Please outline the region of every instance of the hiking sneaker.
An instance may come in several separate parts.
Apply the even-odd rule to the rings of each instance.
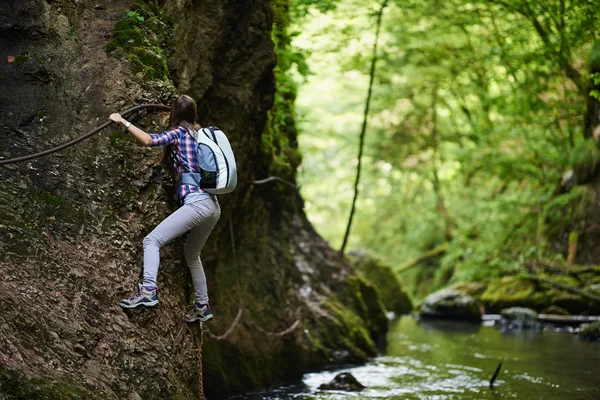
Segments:
[[[205,322],[209,321],[213,319],[213,315],[210,309],[209,304],[201,304],[194,301],[193,309],[184,316],[185,321],[190,323],[198,321]]]
[[[138,307],[157,307],[159,302],[157,294],[157,288],[147,287],[142,285],[138,285],[138,289],[136,294],[132,297],[128,299],[124,299],[120,301],[120,306],[124,308],[130,309]]]

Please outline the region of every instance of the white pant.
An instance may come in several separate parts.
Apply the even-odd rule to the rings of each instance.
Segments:
[[[185,243],[184,252],[186,262],[190,270],[195,289],[196,301],[204,304],[209,302],[205,273],[200,258],[201,251],[221,214],[220,207],[214,196],[204,196],[199,200],[185,204],[159,224],[144,240],[144,272],[143,285],[156,287],[160,258],[160,248],[165,244],[188,231],[190,231]]]

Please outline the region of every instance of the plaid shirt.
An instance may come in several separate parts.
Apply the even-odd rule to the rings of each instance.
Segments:
[[[158,134],[151,134],[152,142],[151,147],[155,147],[173,144],[177,153],[177,158],[173,157],[173,167],[180,178],[183,173],[193,172],[191,173],[197,173],[201,172],[197,168],[197,163],[196,142],[183,126],[178,126],[174,128]],[[182,200],[188,193],[200,193],[204,192],[199,187],[191,185],[185,185],[181,184],[179,188],[179,195]]]

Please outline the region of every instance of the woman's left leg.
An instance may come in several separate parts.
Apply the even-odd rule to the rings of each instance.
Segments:
[[[196,303],[205,304],[209,302],[205,272],[200,257],[201,251],[214,227],[218,221],[220,216],[220,208],[218,202],[212,199],[206,199],[188,204],[198,210],[198,214],[203,216],[197,222],[188,235],[184,248],[184,255],[191,274],[195,289],[195,293]]]

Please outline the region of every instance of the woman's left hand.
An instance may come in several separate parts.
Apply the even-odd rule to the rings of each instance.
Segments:
[[[114,113],[109,116],[109,119],[115,122],[120,123],[122,120],[122,118],[120,114],[118,113]]]

